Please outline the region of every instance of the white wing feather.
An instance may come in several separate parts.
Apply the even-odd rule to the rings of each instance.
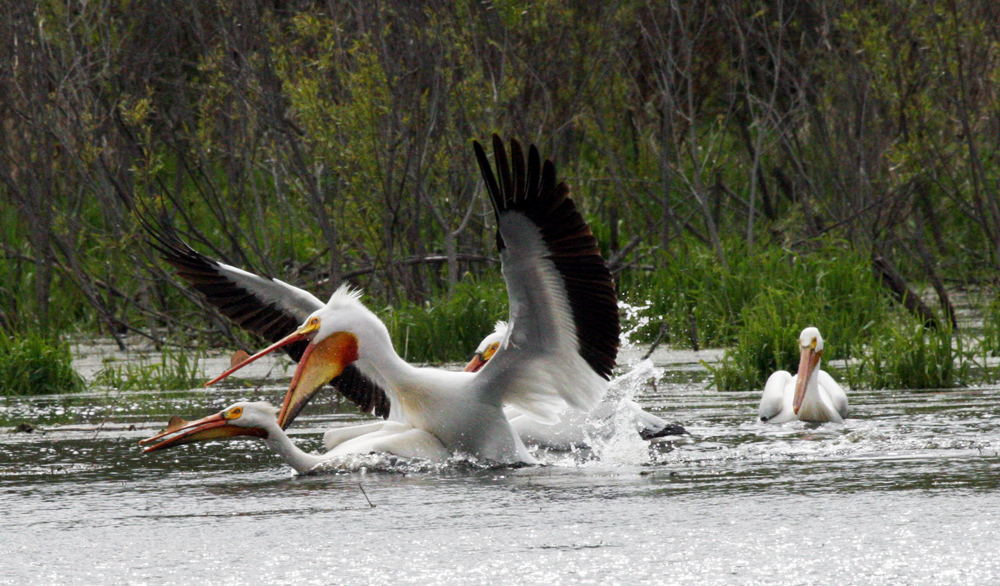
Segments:
[[[218,272],[233,283],[241,287],[262,301],[273,304],[278,308],[296,316],[300,322],[304,321],[309,315],[325,306],[317,297],[306,291],[277,279],[262,277],[223,263],[216,263]]]
[[[760,404],[759,409],[759,416],[762,421],[771,421],[785,410],[786,396],[788,396],[788,409],[791,410],[791,393],[786,393],[786,389],[790,386],[794,386],[794,382],[795,377],[786,371],[776,371],[767,380]]]
[[[552,262],[544,257],[547,251],[538,227],[520,212],[509,212],[500,216],[499,229],[507,247],[501,252],[502,270],[507,287],[510,305],[509,329],[506,337],[493,357],[480,372],[474,386],[481,393],[497,394],[503,404],[511,405],[541,421],[556,422],[560,411],[567,405],[586,411],[595,407],[607,389],[609,383],[596,373],[580,355],[572,313],[562,278]]]

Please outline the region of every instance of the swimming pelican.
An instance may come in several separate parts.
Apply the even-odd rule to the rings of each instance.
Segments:
[[[619,401],[606,399],[588,413],[575,410],[566,410],[560,414],[560,421],[554,424],[541,422],[509,406],[504,412],[514,429],[525,444],[547,449],[564,450],[586,446],[591,439],[600,433],[603,423],[615,417],[619,408]],[[626,400],[620,405],[631,424],[643,440],[650,440],[664,436],[687,434],[686,430],[680,425],[670,423],[646,411],[636,401]],[[507,322],[497,321],[493,332],[485,337],[476,349],[472,358],[465,367],[465,371],[476,372],[486,364],[498,350],[507,333]]]
[[[432,434],[449,450],[500,462],[535,462],[503,414],[505,404],[539,420],[554,423],[566,405],[586,412],[593,408],[605,393],[617,352],[619,332],[618,311],[613,281],[591,232],[570,198],[565,183],[556,183],[555,166],[549,161],[542,163],[536,147],[530,146],[526,160],[518,142],[511,140],[509,157],[499,137],[493,136],[496,176],[480,143],[474,143],[475,152],[496,216],[498,245],[510,306],[508,338],[486,366],[476,373],[413,367],[396,355],[384,324],[360,302],[358,292],[341,286],[324,306],[310,295],[277,280],[262,278],[203,257],[164,231],[151,230],[164,257],[188,281],[233,321],[276,342],[209,383],[214,383],[264,355],[282,348],[299,361],[278,417],[278,425],[284,430],[327,381],[369,399],[384,396],[389,418]],[[302,326],[282,338],[276,334],[294,329],[295,318],[311,308]]]
[[[299,474],[308,473],[322,463],[341,456],[377,452],[386,452],[409,458],[420,458],[436,462],[446,461],[450,454],[436,437],[424,431],[402,423],[385,421],[381,430],[342,443],[332,450],[320,455],[306,453],[295,445],[277,423],[278,409],[267,402],[239,402],[218,413],[193,422],[172,418],[165,431],[139,442],[145,444],[163,440],[143,450],[151,452],[195,442],[248,436],[260,438]]]
[[[759,409],[760,421],[776,423],[798,420],[814,422],[842,422],[848,413],[848,400],[845,392],[829,374],[820,369],[820,360],[825,345],[818,328],[808,327],[801,332],[799,340],[801,351],[800,365],[795,377],[786,371],[778,371],[772,374],[766,383]]]

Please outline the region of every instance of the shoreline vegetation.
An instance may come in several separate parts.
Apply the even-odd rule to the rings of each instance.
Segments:
[[[146,242],[137,214],[165,219],[196,249],[229,264],[284,280],[325,297],[344,281],[365,291],[365,302],[387,323],[400,354],[413,361],[461,361],[506,313],[492,222],[470,146],[494,133],[536,144],[557,166],[609,259],[622,299],[635,307],[632,342],[683,348],[726,347],[724,359],[709,368],[720,390],[759,388],[773,369],[794,369],[795,339],[804,326],[817,325],[829,342],[826,360],[847,360],[839,376],[850,387],[934,388],[993,382],[999,375],[986,361],[1000,350],[1000,197],[1000,27],[1000,5],[990,0],[936,3],[831,1],[823,4],[720,0],[695,3],[483,2],[152,3],[129,0],[68,5],[58,0],[0,2],[0,282],[1,394],[71,391],[84,384],[67,371],[67,336],[109,337],[123,350],[135,338],[169,350],[160,363],[109,364],[103,385],[163,388],[186,384],[197,370],[185,353],[259,346],[181,285]],[[951,296],[964,294],[983,323],[958,320]]]
[[[929,389],[994,383],[1000,376],[1000,367],[990,360],[1000,352],[1000,312],[996,304],[980,307],[971,301],[972,320],[965,320],[961,330],[931,328],[891,299],[891,295],[877,283],[863,258],[851,252],[842,242],[829,241],[806,258],[785,251],[763,250],[752,256],[729,250],[739,261],[723,274],[710,250],[689,258],[691,264],[672,270],[636,272],[631,279],[622,278],[622,298],[631,308],[622,315],[626,342],[682,349],[727,348],[718,363],[703,363],[711,375],[710,384],[722,391],[761,390],[769,374],[780,368],[794,372],[798,364],[797,333],[803,325],[814,325],[829,334],[824,362],[844,384],[853,389],[892,388]],[[207,378],[198,361],[210,349],[201,341],[189,339],[194,346],[164,347],[157,356],[107,362],[88,382],[71,369],[68,344],[42,335],[13,336],[0,343],[0,374],[5,395],[73,392],[88,387],[120,390],[180,390],[198,387]],[[379,311],[400,354],[415,363],[463,362],[498,319],[506,319],[506,298],[501,278],[476,280],[470,276],[460,281],[451,296],[425,302],[386,306]],[[233,349],[221,336],[219,348]]]

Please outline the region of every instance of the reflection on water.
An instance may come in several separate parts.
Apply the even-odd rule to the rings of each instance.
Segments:
[[[589,450],[541,454],[545,467],[489,468],[467,464],[440,467],[366,455],[320,475],[296,477],[261,443],[249,440],[194,445],[144,456],[135,443],[160,427],[171,414],[203,416],[239,400],[281,399],[282,380],[262,387],[116,395],[102,392],[70,397],[10,399],[0,405],[0,561],[0,584],[128,584],[219,583],[356,584],[360,583],[507,584],[665,583],[670,584],[988,584],[1000,582],[1000,388],[985,388],[930,392],[902,391],[851,392],[852,417],[842,425],[763,425],[755,420],[758,392],[719,393],[707,388],[695,354],[673,353],[658,357],[665,370],[640,365],[615,390],[619,399],[631,397],[662,417],[684,424],[692,435],[645,444],[620,421]],[[307,450],[321,450],[321,430],[359,419],[330,400],[322,400],[298,420],[292,438]],[[34,433],[8,433],[21,420],[42,428]]]

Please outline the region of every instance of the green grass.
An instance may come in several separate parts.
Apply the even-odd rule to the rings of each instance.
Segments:
[[[822,240],[808,253],[797,253],[773,246],[748,254],[740,242],[727,243],[726,250],[729,267],[728,273],[712,252],[704,247],[691,247],[685,258],[677,258],[650,275],[623,278],[623,297],[633,304],[649,306],[635,317],[646,321],[646,325],[625,324],[626,328],[636,328],[633,342],[649,342],[666,324],[670,344],[676,347],[692,348],[692,321],[699,347],[728,347],[739,343],[752,321],[764,319],[771,326],[788,327],[792,343],[802,329],[810,325],[819,327],[824,336],[836,340],[833,357],[850,356],[856,337],[885,314],[887,307],[885,295],[871,273],[869,260],[837,240]]]
[[[826,342],[826,359],[856,357],[874,334],[874,327],[893,312],[885,292],[872,274],[867,257],[853,251],[840,240],[820,240],[805,254],[771,246],[749,254],[739,242],[727,244],[728,273],[711,251],[703,247],[690,249],[684,262],[678,259],[651,275],[622,284],[631,288],[625,297],[648,308],[637,312],[626,327],[636,331],[633,341],[646,341],[664,325],[671,336],[667,341],[675,347],[692,347],[693,329],[700,347],[729,347],[721,363],[709,366],[715,386],[721,390],[762,389],[767,377],[777,369],[795,371],[798,359],[797,337],[804,327],[818,326]]]
[[[768,376],[776,370],[796,371],[799,353],[797,340],[802,328],[812,324],[804,324],[800,327],[792,322],[791,313],[781,309],[773,298],[766,303],[747,309],[750,314],[735,346],[727,350],[721,361],[716,365],[705,364],[713,376],[713,385],[722,391],[756,389],[762,389]]]
[[[85,386],[84,380],[72,367],[72,358],[68,344],[57,339],[38,334],[12,334],[4,331],[0,338],[0,393],[7,396],[67,393],[81,391]]]
[[[415,362],[441,363],[467,360],[483,338],[494,330],[495,321],[507,318],[508,310],[505,285],[499,277],[479,280],[466,276],[456,287],[451,297],[444,295],[426,304],[405,304],[396,308],[388,307],[378,313],[388,328],[396,350],[404,359]]]
[[[142,358],[121,363],[106,360],[104,368],[96,374],[91,384],[95,387],[104,387],[122,390],[151,390],[166,391],[191,389],[202,385],[207,379],[206,375],[197,355],[193,356],[186,352],[173,352],[165,349],[156,362]]]
[[[853,388],[930,389],[951,387],[968,384],[974,363],[971,352],[966,351],[968,340],[947,329],[936,330],[926,330],[912,319],[890,321],[881,328],[882,334],[872,338],[866,350],[855,363],[850,365],[846,371],[848,385]]]

